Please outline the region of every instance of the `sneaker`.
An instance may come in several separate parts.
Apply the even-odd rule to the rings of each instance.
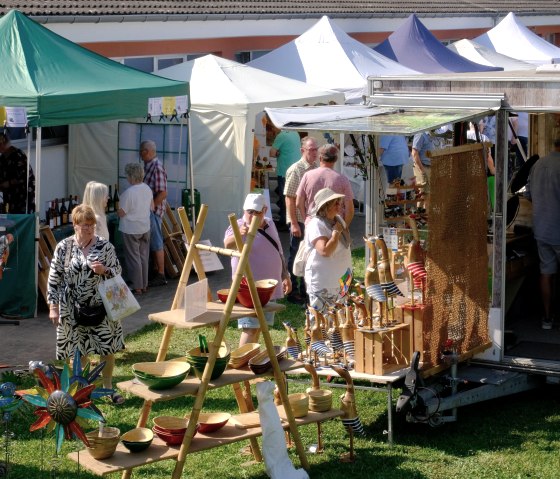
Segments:
[[[551,330],[553,322],[552,319],[543,318],[541,325],[543,330]]]
[[[150,281],[149,282],[149,287],[153,287],[162,286],[167,284],[167,280],[166,280],[164,275],[162,274],[158,274]]]

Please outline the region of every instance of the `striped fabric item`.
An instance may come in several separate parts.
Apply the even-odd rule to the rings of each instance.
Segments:
[[[302,351],[301,345],[299,344],[298,344],[294,346],[288,346],[287,349],[288,354],[296,361],[299,357]]]
[[[329,338],[332,348],[336,351],[342,350],[344,347],[340,331],[336,330],[334,330],[329,334]]]
[[[387,299],[384,292],[383,288],[379,284],[375,284],[367,287],[366,291],[369,297],[370,296],[374,301],[381,302],[386,302]]]
[[[352,429],[353,433],[356,434],[365,435],[365,432],[363,426],[359,417],[355,417],[357,418],[349,419],[342,419],[342,422],[344,426],[348,429]]]
[[[411,274],[413,278],[415,288],[421,288],[423,285],[423,280],[427,277],[427,272],[423,263],[421,262],[413,262],[406,267]]]
[[[353,341],[347,341],[343,343],[344,350],[347,355],[351,358],[354,359],[355,346],[355,342]]]
[[[380,285],[383,290],[387,292],[387,296],[391,297],[398,296],[404,296],[402,293],[393,281],[385,283],[383,283]]]
[[[328,354],[332,353],[332,350],[326,345],[324,341],[313,341],[311,344],[311,350],[316,352],[316,353],[320,355],[325,356]]]
[[[326,328],[322,327],[321,328],[321,332],[323,340],[325,341],[329,339],[328,336]]]

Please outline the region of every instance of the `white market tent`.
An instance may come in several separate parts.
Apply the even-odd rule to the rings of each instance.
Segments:
[[[265,107],[284,107],[333,102],[344,103],[344,94],[316,88],[301,82],[266,72],[229,60],[212,55],[206,56],[159,71],[158,75],[171,79],[179,79],[190,82],[191,104],[192,157],[194,172],[194,183],[201,196],[201,201],[209,205],[211,213],[205,223],[204,238],[209,238],[214,245],[222,245],[223,235],[228,224],[227,215],[232,212],[240,213],[245,195],[249,192],[252,167],[254,127],[257,114],[264,111]]]
[[[504,55],[468,39],[463,39],[446,46],[451,50],[460,55],[474,62],[484,65],[502,67],[506,71],[529,70],[534,70],[536,65]]]
[[[500,23],[486,33],[474,38],[475,42],[490,49],[513,58],[534,64],[556,63],[560,62],[560,49],[537,35],[524,25],[516,16],[513,12],[510,12]]]
[[[418,73],[376,52],[369,47],[352,38],[327,17],[323,16],[317,23],[297,38],[259,58],[249,62],[250,66],[319,87],[344,92],[347,104],[361,102],[367,83],[367,77],[371,75],[409,75]]]

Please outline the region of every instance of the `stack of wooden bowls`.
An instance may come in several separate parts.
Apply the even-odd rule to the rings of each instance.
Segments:
[[[240,369],[244,367],[249,361],[252,358],[260,352],[260,343],[248,343],[231,352],[230,360],[228,366],[233,369]]]
[[[251,370],[256,374],[263,374],[267,372],[272,367],[268,353],[265,349],[250,359],[248,363]],[[276,354],[277,360],[280,361],[286,356],[286,348],[281,346],[274,346]]]
[[[153,427],[153,432],[169,446],[180,445],[182,442],[187,429],[189,420],[187,418],[171,416],[158,416],[153,419],[154,426]]]
[[[89,453],[94,459],[99,460],[106,459],[113,456],[120,439],[120,429],[113,427],[104,427],[100,433],[99,429],[86,433],[89,444],[89,446],[86,446]]]
[[[201,379],[210,353],[202,353],[199,346],[188,351],[186,355],[186,358],[188,362],[194,369],[196,376]],[[222,375],[226,368],[230,359],[231,353],[229,348],[226,344],[222,342],[213,370],[212,369],[211,379],[214,380],[218,378]]]
[[[158,390],[170,389],[180,383],[186,378],[191,366],[187,362],[175,361],[167,361],[165,362],[143,362],[133,364],[132,369],[136,378],[151,389]]]
[[[329,411],[332,407],[332,391],[329,390],[319,389],[307,391],[309,398],[309,410],[316,412],[324,412]]]
[[[304,393],[294,393],[288,395],[288,398],[293,414],[295,418],[299,418],[303,417],[307,415],[309,410],[309,398],[308,394]]]

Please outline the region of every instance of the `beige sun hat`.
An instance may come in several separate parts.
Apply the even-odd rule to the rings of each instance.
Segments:
[[[314,207],[312,211],[312,215],[316,215],[319,210],[328,202],[336,199],[345,198],[344,194],[335,193],[332,189],[328,188],[323,188],[316,193],[314,199]]]

